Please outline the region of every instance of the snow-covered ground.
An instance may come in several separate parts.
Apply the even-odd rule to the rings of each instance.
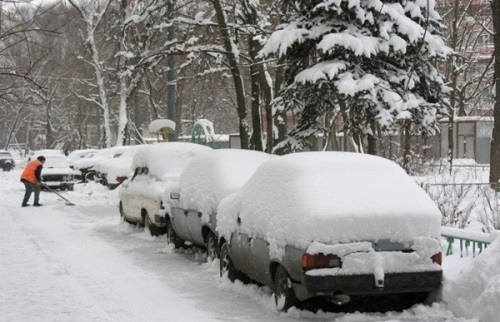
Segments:
[[[269,288],[230,282],[226,279],[219,279],[218,261],[207,263],[199,250],[177,251],[166,245],[166,237],[152,237],[141,228],[137,228],[120,221],[117,207],[118,201],[117,193],[95,184],[77,185],[74,192],[63,192],[77,207],[66,206],[54,195],[43,192],[41,198],[43,208],[20,207],[24,187],[18,180],[20,174],[19,170],[8,173],[0,172],[0,321],[211,321],[284,321],[315,320],[359,321],[465,321],[465,318],[458,317],[443,303],[436,303],[431,306],[417,305],[403,312],[373,313],[349,313],[314,312],[292,309],[283,315],[276,310]],[[451,281],[460,278],[459,269],[472,262],[472,258],[461,259],[456,255],[444,259],[445,277]]]

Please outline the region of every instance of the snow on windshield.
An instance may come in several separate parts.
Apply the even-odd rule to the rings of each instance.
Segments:
[[[64,156],[48,155],[44,157],[46,158],[46,160],[43,166],[45,168],[68,168],[69,166],[68,159]]]
[[[329,243],[386,239],[405,242],[410,241],[416,237],[429,237],[438,238],[441,218],[440,212],[427,194],[397,165],[391,161],[379,157],[343,152],[308,152],[284,156],[264,163],[240,191],[224,199],[219,207],[217,219],[220,234],[227,237],[237,226],[238,214],[243,224],[240,229],[251,235],[259,235],[265,237],[278,248],[290,244],[305,248],[313,240]]]
[[[200,153],[211,150],[211,148],[201,145],[190,143],[172,142],[143,146],[135,155],[132,165],[132,169],[140,167],[145,167],[149,168],[149,173],[157,178],[162,179],[169,177],[178,177],[179,175],[191,159]]]

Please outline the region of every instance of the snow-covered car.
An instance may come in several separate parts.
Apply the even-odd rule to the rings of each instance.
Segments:
[[[169,205],[170,210],[166,218],[159,215],[155,217],[155,222],[163,224],[166,222],[168,240],[177,247],[182,246],[185,240],[194,244],[206,247],[208,258],[218,257],[218,246],[216,228],[216,216],[218,205],[223,198],[237,191],[253,174],[262,163],[276,156],[257,151],[224,149],[210,151],[202,154],[193,159],[182,173],[177,184],[173,185],[169,195],[164,197],[164,202]]]
[[[42,183],[51,188],[57,188],[61,190],[73,190],[75,182],[75,170],[71,169],[67,158],[64,154],[60,153],[53,153],[45,151],[37,151],[29,158],[34,159],[39,156],[43,156],[46,158],[41,175]]]
[[[116,158],[122,155],[130,146],[121,146],[105,149],[99,150],[95,153],[90,153],[91,156],[81,158],[77,160],[72,161],[72,165],[74,169],[81,172],[81,177],[85,182],[90,181],[95,179],[96,172],[93,167],[99,162],[111,159]]]
[[[368,296],[386,294],[411,295],[413,299],[424,300],[425,296],[439,288],[442,280],[440,233],[441,214],[432,200],[397,164],[383,158],[360,154],[337,152],[307,152],[284,156],[264,163],[238,192],[225,198],[218,207],[217,222],[221,248],[220,271],[232,280],[244,276],[273,288],[278,309],[285,310],[311,297],[323,297],[338,303],[347,303],[352,295]]]
[[[4,150],[0,150],[0,168],[4,171],[11,171],[13,168],[14,170],[15,164],[14,159],[12,155],[9,151]]]
[[[96,173],[97,181],[111,189],[114,189],[127,179],[131,172],[132,172],[131,167],[133,159],[136,153],[141,146],[142,145],[136,146],[131,146],[118,157],[110,159],[106,159],[96,162],[93,168]]]
[[[73,162],[80,159],[89,158],[99,151],[100,150],[92,149],[84,149],[82,150],[76,150],[71,152],[67,157],[68,157],[68,161],[70,164],[70,166],[73,166]]]
[[[124,220],[133,223],[138,223],[143,225],[150,230],[151,234],[156,235],[164,232],[165,223],[155,223],[155,215],[165,208],[162,200],[162,196],[169,185],[176,181],[184,169],[194,157],[200,154],[211,150],[211,148],[197,144],[176,142],[163,143],[143,146],[139,148],[134,157],[132,164],[133,177],[123,182],[119,193],[120,201],[119,207],[120,213]]]

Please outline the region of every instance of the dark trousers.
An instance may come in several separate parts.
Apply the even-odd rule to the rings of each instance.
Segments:
[[[39,185],[37,185],[27,182],[23,181],[23,182],[25,186],[25,193],[23,201],[23,205],[28,203],[29,200],[32,193],[33,191],[34,193],[34,204],[39,203],[39,199],[40,191],[41,190]]]

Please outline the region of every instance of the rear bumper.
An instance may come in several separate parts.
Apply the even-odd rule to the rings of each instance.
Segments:
[[[436,290],[441,286],[442,278],[442,271],[428,271],[424,272],[400,273],[385,273],[383,287],[377,287],[375,283],[375,278],[373,274],[361,275],[331,276],[309,276],[303,273],[303,284],[294,283],[294,289],[299,299],[304,299],[316,296],[320,296],[329,297],[337,294],[358,295],[368,295],[405,293],[422,292],[431,292]]]

